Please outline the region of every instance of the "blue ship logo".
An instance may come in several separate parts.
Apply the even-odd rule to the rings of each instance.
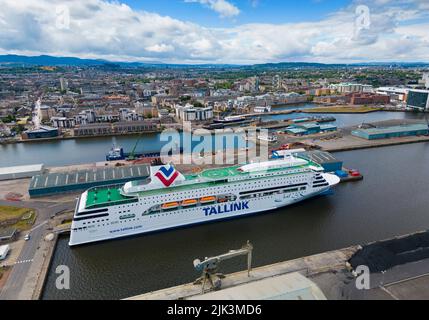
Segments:
[[[203,209],[205,216],[209,216],[214,215],[227,213],[239,211],[247,209],[249,209],[249,201],[244,202],[219,205]]]
[[[175,170],[173,166],[169,166],[168,169],[165,167],[161,167],[159,170],[163,173],[166,178],[168,178],[173,174]]]
[[[179,175],[179,174],[175,169],[173,166],[169,166],[168,169],[165,167],[161,167],[159,170],[155,175],[164,185],[166,187],[170,187],[168,186],[172,185]]]

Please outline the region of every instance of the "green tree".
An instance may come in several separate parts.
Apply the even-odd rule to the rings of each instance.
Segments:
[[[193,106],[196,108],[204,108],[204,105],[200,102],[197,101],[193,103]]]

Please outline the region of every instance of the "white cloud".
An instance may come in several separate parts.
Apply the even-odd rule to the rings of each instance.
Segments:
[[[160,61],[174,63],[251,63],[291,61],[346,62],[375,61],[429,61],[429,37],[427,32],[429,23],[427,12],[416,10],[426,2],[417,0],[379,0],[375,5],[370,5],[371,23],[370,28],[356,32],[355,23],[356,16],[355,9],[357,4],[365,4],[365,1],[357,1],[350,6],[319,21],[298,23],[272,24],[245,24],[227,28],[207,28],[200,25],[145,11],[136,11],[123,4],[98,0],[0,0],[0,53],[43,54],[97,58],[120,61]],[[70,28],[58,28],[56,9],[57,4],[69,6],[70,16]]]
[[[232,17],[236,16],[240,14],[240,9],[228,1],[226,0],[185,0],[185,2],[190,3],[199,3],[203,5],[207,6],[214,11],[218,13],[223,17]]]

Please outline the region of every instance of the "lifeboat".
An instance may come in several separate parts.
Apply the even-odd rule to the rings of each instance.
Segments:
[[[209,203],[214,202],[216,201],[216,197],[212,196],[207,196],[209,197],[204,197],[200,199],[200,202],[203,203]]]
[[[180,205],[179,204],[178,202],[170,202],[172,203],[167,203],[162,205],[162,207],[161,205],[162,209],[171,209],[176,208]]]
[[[188,199],[190,200],[185,200],[182,202],[182,206],[189,206],[196,205],[198,201],[195,199]]]

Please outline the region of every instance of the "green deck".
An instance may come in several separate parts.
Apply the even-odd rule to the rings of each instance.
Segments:
[[[127,203],[134,198],[125,197],[121,194],[118,188],[95,188],[88,191],[88,194],[86,204],[86,208],[93,208],[103,204],[116,205],[116,204]]]
[[[199,176],[206,179],[213,180],[223,179],[234,176],[247,174],[239,171],[237,170],[242,166],[234,166],[236,167],[218,168],[214,169],[206,170],[200,173]]]
[[[225,180],[230,177],[237,176],[248,176],[250,173],[245,173],[238,170],[241,166],[232,166],[234,167],[218,168],[205,170],[199,174],[185,175],[186,180],[194,180],[201,179],[205,182],[196,183],[188,185],[172,187],[163,189],[155,189],[141,192],[140,195],[149,196],[159,194],[166,194],[186,190],[200,189],[201,188],[210,187],[216,184],[226,184]],[[127,197],[121,195],[119,188],[98,188],[89,190],[85,208],[91,208],[108,205],[115,205],[123,203],[134,202],[137,198]],[[309,164],[293,167],[295,169],[302,169],[310,166],[311,165],[319,167],[319,165],[307,160]],[[133,186],[141,185],[141,181],[132,181]],[[268,170],[272,172],[284,170],[284,168],[276,169]]]

